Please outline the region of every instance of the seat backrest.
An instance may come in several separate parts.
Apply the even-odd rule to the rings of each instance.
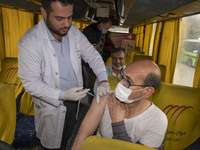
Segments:
[[[18,59],[16,58],[5,58],[2,63],[2,70],[0,74],[0,83],[4,83],[9,85],[12,86],[15,90],[15,100],[17,97],[24,89],[20,80],[18,76]],[[29,94],[25,92],[22,97],[21,102],[20,112],[24,114],[31,115],[35,114],[34,113],[34,106],[32,98]]]
[[[130,54],[126,54],[125,66],[126,66],[132,62],[133,60],[133,58],[136,53],[136,51],[132,50]]]
[[[200,89],[189,87],[171,84],[162,82],[160,86],[155,92],[150,99],[152,100],[155,105],[156,105],[167,115],[168,119],[168,127],[165,138],[164,143],[165,143],[164,150],[181,150],[187,147],[191,144],[198,138],[200,137]]]
[[[21,98],[21,102],[20,105],[21,103],[20,107],[20,111],[19,112],[23,114],[30,115],[34,115],[34,103],[32,99],[32,97],[29,93],[25,92],[24,93]]]
[[[113,90],[114,91],[119,81],[118,77],[117,76],[109,75],[108,76],[108,81],[110,86],[110,90]]]
[[[112,57],[110,56],[107,60],[105,65],[108,66],[106,65],[111,65],[112,63]]]
[[[0,74],[0,83],[4,83],[9,85],[13,87],[14,87],[15,91],[15,97],[16,99],[18,95],[23,89],[20,79],[18,77],[18,62],[17,58],[5,58],[2,63],[2,70]]]
[[[165,82],[166,72],[166,66],[161,64],[158,64],[159,69],[160,67],[161,75],[161,82]]]
[[[15,130],[16,124],[16,106],[15,95],[14,88],[6,84],[2,83],[0,83],[0,140],[5,142],[9,144],[13,143]]]
[[[142,60],[153,60],[152,56],[148,55],[140,54],[136,53],[133,58],[133,61]]]
[[[125,66],[126,66],[131,63],[133,62],[133,57],[134,59],[135,54],[140,55],[140,54],[143,55],[144,53],[145,52],[141,52],[136,50],[132,50],[131,53],[126,55]]]
[[[140,51],[140,47],[135,47],[134,50],[136,51]]]
[[[120,140],[106,138],[94,136],[91,136],[89,137],[85,140],[81,149],[82,150],[95,150],[93,149],[98,150],[157,150],[153,148],[152,148],[142,145],[128,142]]]

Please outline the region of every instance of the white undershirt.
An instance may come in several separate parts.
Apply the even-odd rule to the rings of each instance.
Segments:
[[[168,123],[166,115],[156,106],[152,103],[152,104],[149,108],[139,115],[133,118],[129,119],[124,119],[125,124],[127,132],[133,143],[139,142],[144,145],[151,147],[155,147],[156,148],[160,146],[164,138],[166,131]],[[112,138],[113,136],[111,123],[111,119],[109,113],[108,107],[106,106],[104,114],[102,119],[100,123],[99,129],[97,135],[98,136],[109,138]]]

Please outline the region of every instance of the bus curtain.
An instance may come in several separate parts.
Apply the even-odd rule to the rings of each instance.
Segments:
[[[144,39],[143,50],[141,51],[143,51],[145,55],[149,55],[150,53],[150,47],[152,40],[151,41],[152,38],[153,24],[148,24],[150,25],[146,25],[145,28],[145,34]]]
[[[150,48],[152,40],[153,24],[148,24],[150,25],[141,26],[133,28],[133,33],[137,35],[136,38],[136,47],[140,47],[141,51],[143,51],[145,55],[149,55],[150,51]],[[144,31],[145,29],[145,33],[144,35]]]
[[[5,57],[5,53],[4,48],[5,50],[4,42],[3,38],[0,38],[0,46],[1,44],[0,49],[0,73],[2,69],[1,66],[2,62]],[[2,13],[2,9],[0,6],[0,37],[3,37],[3,26]]]
[[[133,30],[133,34],[137,34],[137,27],[134,27]]]
[[[4,52],[5,50],[5,57],[17,57],[18,55],[18,50],[17,43],[22,36],[25,32],[26,31],[34,25],[34,15],[33,13],[21,11],[13,9],[6,8],[2,7],[1,9],[2,13],[2,19],[1,17],[3,24],[3,38],[5,47]]]
[[[162,27],[162,22],[159,22],[157,25],[156,31],[154,39],[153,50],[153,55],[152,53],[153,59],[153,61],[157,63],[158,59],[157,61],[158,56],[158,52],[160,40],[161,33]]]
[[[200,88],[200,56],[199,56],[197,64],[195,71],[193,83],[193,87],[196,88]]]
[[[137,29],[134,29],[134,32],[138,32],[135,34],[137,34],[136,39],[136,47],[140,47],[141,51],[143,48],[143,44],[144,30],[144,26],[141,26],[137,27]]]
[[[179,41],[180,31],[181,18],[173,20],[165,21],[163,25],[163,32],[162,32],[158,56],[158,60],[157,62],[158,64],[162,64],[166,66],[166,75],[165,82],[170,83],[172,83],[175,69],[176,63],[177,58]]]

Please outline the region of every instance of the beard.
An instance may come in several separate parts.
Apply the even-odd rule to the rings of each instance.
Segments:
[[[67,35],[67,34],[69,30],[70,27],[66,27],[58,29],[56,29],[54,25],[53,25],[49,19],[48,15],[47,17],[46,24],[48,28],[51,32],[60,36],[64,36]],[[68,29],[68,31],[67,31],[63,33],[60,31],[63,29]]]
[[[113,65],[112,66],[114,69],[119,71],[122,70],[123,66],[117,67]]]

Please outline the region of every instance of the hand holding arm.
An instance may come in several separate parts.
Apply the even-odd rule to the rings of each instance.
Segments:
[[[110,116],[112,120],[113,139],[124,140],[122,141],[132,142],[131,139],[128,134],[126,130],[126,125],[125,127],[124,119],[126,114],[127,106],[116,99],[114,93],[111,93],[111,94],[108,101],[108,105]]]
[[[111,94],[109,98],[108,103],[109,113],[112,120],[112,124],[110,125],[112,125],[113,135],[113,139],[124,140],[122,141],[132,142],[131,139],[128,134],[126,130],[126,128],[124,120],[127,108],[127,106],[116,99],[114,93],[111,93]]]
[[[108,103],[109,113],[112,120],[112,123],[119,122],[119,121],[123,121],[125,117],[127,106],[123,103],[122,103],[116,99],[114,93],[111,93],[109,97]]]

